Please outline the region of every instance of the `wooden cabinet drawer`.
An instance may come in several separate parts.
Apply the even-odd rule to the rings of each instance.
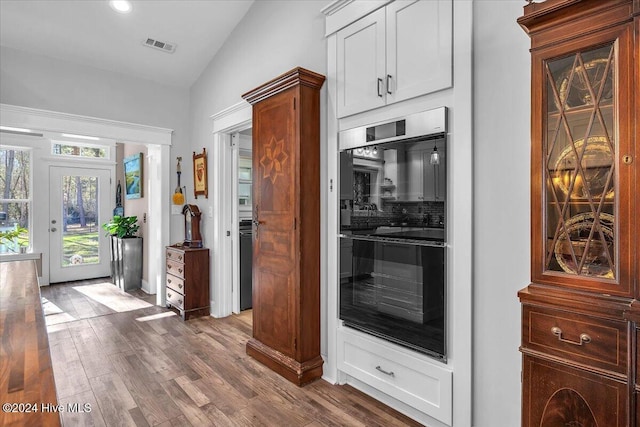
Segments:
[[[523,407],[523,426],[601,426],[620,427],[627,426],[627,385],[623,382],[612,380],[603,376],[533,357],[523,356],[523,401],[531,403]]]
[[[168,249],[167,250],[166,254],[167,260],[171,260],[183,263],[184,261],[184,252],[176,250]]]
[[[403,351],[367,338],[356,332],[345,328],[339,332],[338,347],[338,368],[343,372],[405,403],[447,424],[451,424],[452,414],[452,372],[445,366],[427,361],[425,357],[409,350]]]
[[[184,309],[184,296],[181,294],[169,288],[167,288],[166,293],[166,299],[167,303],[175,307],[180,309]]]
[[[167,273],[176,276],[180,278],[184,278],[185,271],[185,267],[183,263],[178,262],[167,259]]]
[[[567,359],[569,363],[576,362],[599,368],[626,374],[627,366],[627,323],[623,321],[614,321],[558,310],[530,306],[524,305],[523,309],[522,330],[522,348],[539,351],[551,355]]]
[[[166,282],[167,288],[170,288],[184,295],[185,293],[184,279],[176,276],[171,275],[167,274]]]

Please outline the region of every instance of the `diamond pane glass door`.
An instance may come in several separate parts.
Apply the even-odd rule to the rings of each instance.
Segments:
[[[616,278],[616,238],[615,231],[616,205],[615,170],[617,123],[615,113],[616,100],[613,88],[615,79],[615,44],[610,44],[547,61],[545,65],[547,98],[546,131],[544,149],[544,180],[546,189],[544,215],[546,230],[545,270],[564,274],[611,279]]]

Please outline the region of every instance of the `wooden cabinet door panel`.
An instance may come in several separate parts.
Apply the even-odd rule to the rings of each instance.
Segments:
[[[260,320],[254,323],[254,337],[258,339],[264,344],[276,349],[291,357],[295,355],[294,341],[295,337],[294,314],[294,308],[292,296],[292,287],[291,276],[288,271],[280,272],[263,265],[256,270],[254,283],[258,283],[260,288],[259,292],[254,294],[255,298],[253,304],[254,316],[258,310],[257,316]]]
[[[294,354],[295,327],[292,320],[294,307],[292,287],[297,273],[296,264],[296,232],[295,228],[296,208],[296,165],[297,153],[294,121],[295,117],[294,104],[296,98],[291,95],[297,89],[289,89],[254,106],[253,138],[254,150],[253,160],[254,222],[254,254],[253,283],[254,337],[270,347],[275,348],[290,356]]]
[[[523,427],[554,427],[559,426],[620,427],[627,426],[627,385],[595,374],[532,357],[524,356],[523,363]]]

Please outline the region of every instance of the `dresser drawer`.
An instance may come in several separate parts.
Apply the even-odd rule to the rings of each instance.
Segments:
[[[185,293],[184,279],[179,277],[168,274],[166,280],[166,284],[167,288],[170,288],[184,295]]]
[[[184,296],[181,294],[167,287],[166,292],[166,300],[168,304],[170,304],[175,307],[180,309],[184,309]]]
[[[523,310],[522,329],[522,348],[534,350],[580,363],[625,374],[627,369],[627,347],[628,343],[627,328],[627,323],[623,321],[614,321],[563,311],[524,305]]]
[[[166,256],[167,260],[171,260],[179,262],[184,262],[184,256],[185,256],[183,251],[174,250],[170,249],[167,249],[166,254]]]
[[[185,276],[185,268],[184,264],[176,261],[174,261],[167,259],[167,273],[176,276],[180,278],[184,278]]]
[[[366,338],[360,333],[345,328],[339,331],[338,348],[338,368],[343,372],[362,382],[367,384],[406,404],[447,424],[451,424],[452,414],[452,372],[444,365],[429,362],[426,357],[412,351],[400,349]]]

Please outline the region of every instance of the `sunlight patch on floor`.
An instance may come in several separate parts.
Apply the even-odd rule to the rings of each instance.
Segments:
[[[95,301],[117,312],[124,312],[150,307],[153,305],[119,290],[116,286],[109,282],[90,285],[86,285],[73,287],[73,289],[81,293]]]
[[[140,322],[144,322],[158,319],[168,317],[175,316],[176,314],[175,312],[171,311],[168,312],[160,313],[152,315],[136,318],[135,320]]]

